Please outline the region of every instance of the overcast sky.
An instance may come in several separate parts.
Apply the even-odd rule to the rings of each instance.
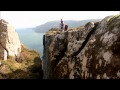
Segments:
[[[49,21],[58,20],[62,19],[65,20],[78,20],[93,19],[101,19],[105,17],[110,15],[114,15],[120,13],[117,11],[1,11],[1,18],[4,19],[14,26],[16,28],[26,28],[35,27],[35,26],[43,24]]]

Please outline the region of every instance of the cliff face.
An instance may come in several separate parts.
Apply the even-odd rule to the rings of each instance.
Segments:
[[[13,57],[19,56],[19,55],[21,51],[21,46],[19,38],[17,32],[16,32],[14,27],[4,20],[2,18],[0,21],[0,59],[5,60],[6,60],[10,57],[12,56]]]
[[[44,79],[52,78],[57,79],[105,79],[111,79],[111,78],[115,79],[120,78],[120,15],[116,15],[114,16],[109,16],[105,18],[99,22],[90,22],[85,25],[85,26],[72,29],[68,29],[70,30],[63,32],[58,31],[60,30],[52,30],[46,33],[46,35],[44,37],[44,53],[43,58],[44,60],[43,65],[43,69]]]

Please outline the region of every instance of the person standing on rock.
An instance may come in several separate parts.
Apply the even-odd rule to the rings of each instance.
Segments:
[[[62,18],[61,20],[60,27],[61,31],[64,31],[64,24]]]
[[[64,30],[67,31],[68,27],[69,26],[65,24]]]

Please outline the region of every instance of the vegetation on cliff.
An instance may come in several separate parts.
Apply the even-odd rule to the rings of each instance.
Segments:
[[[0,79],[42,79],[42,67],[39,53],[38,52],[34,50],[30,50],[28,49],[23,45],[21,45],[21,49],[22,49],[20,57],[18,61],[14,60],[14,58],[12,57],[5,61],[4,60],[0,60]]]

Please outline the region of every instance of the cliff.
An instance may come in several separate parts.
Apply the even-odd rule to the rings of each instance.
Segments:
[[[15,29],[12,25],[5,21],[6,20],[1,19],[0,22],[0,59],[5,60],[6,60],[10,57],[15,57],[19,56],[19,55],[21,51],[21,46],[20,41],[18,35],[15,30]]]
[[[0,22],[0,79],[42,79],[42,67],[41,62],[40,55],[37,51],[28,49],[28,48],[21,44],[17,33],[15,30],[15,28],[7,22],[5,20],[1,19]]]
[[[110,16],[106,17],[102,20],[99,22],[90,22],[83,26],[77,28],[69,29],[70,30],[63,32],[58,31],[60,30],[53,29],[47,32],[44,36],[43,44],[44,46],[43,65],[43,69],[44,79],[51,79],[49,78],[56,79],[115,79],[120,78],[120,30],[120,15],[116,15],[114,16]]]

